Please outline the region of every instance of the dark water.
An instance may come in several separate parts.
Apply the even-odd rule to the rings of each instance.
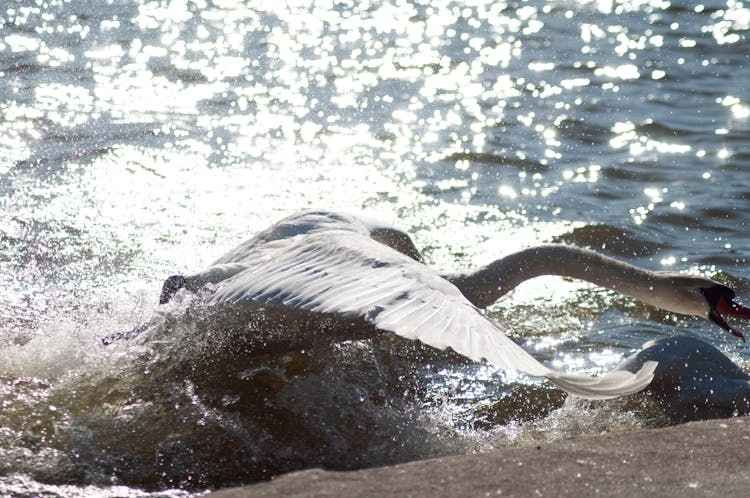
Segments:
[[[319,207],[366,211],[409,229],[431,264],[443,270],[467,267],[536,243],[558,241],[590,246],[644,267],[708,274],[734,287],[748,301],[750,126],[750,9],[740,2],[438,2],[310,2],[10,0],[0,11],[0,495],[107,496],[171,495],[262,479],[290,469],[318,466],[352,468],[665,422],[643,398],[593,404],[569,399],[547,385],[389,337],[272,357],[257,357],[233,347],[238,337],[219,334],[210,319],[184,303],[166,311],[155,310],[161,279],[172,273],[197,271],[260,228],[297,209]],[[544,277],[525,284],[493,308],[491,315],[512,330],[514,338],[554,367],[592,373],[608,370],[648,339],[679,334],[699,335],[745,366],[750,351],[708,323],[669,315],[577,282]],[[143,340],[105,349],[98,338],[148,322],[157,313]]]

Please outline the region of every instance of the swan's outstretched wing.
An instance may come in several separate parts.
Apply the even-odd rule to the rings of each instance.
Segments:
[[[567,391],[591,399],[616,397],[641,390],[650,382],[654,366],[648,365],[635,374],[619,371],[600,377],[575,376],[553,371],[540,363],[510,339],[465,298],[455,286],[421,264],[361,234],[343,231],[316,233],[273,242],[258,248],[243,262],[248,268],[219,285],[211,299],[212,303],[227,302],[235,303],[250,300],[326,313],[333,313],[349,318],[362,318],[378,328],[442,349],[448,347],[476,361],[486,360],[503,369],[519,371],[535,376],[544,376]]]

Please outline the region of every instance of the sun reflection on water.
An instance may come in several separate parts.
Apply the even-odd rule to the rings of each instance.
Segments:
[[[160,1],[102,2],[94,6],[75,0],[53,0],[0,6],[0,156],[0,315],[6,364],[27,376],[58,378],[103,353],[92,346],[104,332],[130,329],[151,317],[163,276],[200,269],[226,250],[289,212],[311,207],[370,212],[410,231],[430,264],[444,272],[468,268],[534,244],[564,242],[590,246],[649,267],[714,275],[721,267],[727,280],[743,281],[747,190],[739,181],[747,167],[748,103],[745,51],[750,11],[741,1],[686,6],[658,0],[599,0],[567,2],[437,1],[332,2]],[[381,384],[392,382],[402,395],[429,386],[422,400],[439,423],[428,428],[461,434],[464,449],[566,436],[577,429],[563,421],[605,411],[587,410],[562,401],[540,382],[471,364],[432,369],[429,355],[423,350],[403,363],[430,371],[410,386],[391,363],[374,361],[372,390],[356,398],[380,409]],[[571,371],[600,373],[652,335],[672,333],[675,321],[582,283],[551,277],[526,282],[487,313],[547,363]],[[150,409],[143,400],[128,399],[95,415],[119,423]],[[196,395],[178,397],[186,423],[207,423]],[[363,347],[348,357],[367,362],[377,355]],[[263,388],[279,388],[276,364]],[[299,381],[299,395],[316,382],[315,375]],[[524,407],[515,398],[536,400],[543,409]],[[622,428],[644,423],[631,417]],[[35,387],[43,399],[49,384]],[[398,373],[383,377],[384,365]]]
[[[596,106],[608,92],[619,92],[648,78],[667,85],[685,58],[656,60],[650,52],[668,48],[695,49],[702,33],[709,33],[718,45],[735,45],[748,24],[748,8],[731,1],[724,10],[692,8],[705,21],[676,36],[680,23],[661,24],[670,5],[660,1],[577,2],[581,21],[572,9],[558,5],[433,2],[427,5],[399,1],[340,6],[329,3],[157,2],[143,1],[89,19],[77,13],[61,14],[68,2],[49,2],[49,13],[38,7],[7,7],[3,22],[15,27],[37,24],[37,36],[19,31],[5,33],[0,42],[12,54],[35,57],[33,64],[52,70],[81,71],[92,79],[84,85],[68,81],[34,85],[32,102],[4,100],[1,171],[7,174],[18,160],[36,164],[52,159],[66,163],[67,170],[84,169],[73,184],[50,188],[48,194],[64,204],[71,189],[84,188],[83,202],[96,206],[101,225],[122,226],[135,211],[142,221],[131,231],[121,227],[122,239],[134,239],[133,247],[159,251],[136,234],[172,219],[192,233],[220,233],[198,237],[228,245],[232,233],[248,233],[261,225],[261,215],[249,220],[235,207],[251,204],[255,213],[278,213],[313,205],[369,208],[417,228],[417,237],[441,245],[437,217],[454,216],[473,223],[492,212],[504,230],[515,230],[549,212],[560,218],[552,224],[570,228],[586,212],[559,200],[598,189],[609,173],[603,165],[618,157],[638,160],[693,155],[702,160],[730,161],[735,153],[732,145],[694,145],[687,134],[656,117],[638,121],[621,114],[599,124],[569,118],[586,106]],[[727,110],[727,122],[714,125],[715,134],[732,137],[750,115],[744,95],[734,92],[715,99],[715,106]],[[643,225],[661,204],[684,213],[691,206],[670,189],[663,198],[625,207],[635,225]],[[58,158],[34,145],[59,133],[55,127],[72,129],[86,139]],[[580,158],[570,140],[600,139],[587,125],[607,136],[610,157]],[[555,51],[540,41],[544,30],[573,34],[571,45]],[[651,16],[645,25],[629,26],[608,15],[642,11]],[[465,207],[414,208],[437,193]],[[79,228],[92,224],[91,206],[80,205],[73,225]],[[713,163],[707,163],[702,179],[714,179]],[[556,236],[541,230],[530,243]],[[164,265],[178,260],[165,255]]]

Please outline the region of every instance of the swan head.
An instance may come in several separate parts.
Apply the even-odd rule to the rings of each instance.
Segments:
[[[651,304],[665,310],[686,315],[698,316],[713,322],[726,331],[743,341],[745,340],[743,334],[728,324],[725,317],[750,318],[750,309],[740,304],[735,301],[736,294],[731,288],[703,277],[666,272],[657,272],[650,288]]]
[[[666,278],[656,285],[654,289],[660,297],[655,304],[663,309],[687,315],[698,316],[710,320],[726,331],[744,341],[744,335],[739,331],[728,324],[725,317],[729,316],[737,318],[750,318],[750,309],[740,304],[735,301],[736,294],[733,289],[706,278],[695,276],[676,274],[663,274]]]
[[[707,317],[726,331],[744,341],[746,340],[743,334],[729,325],[724,318],[724,316],[730,316],[740,318],[750,318],[750,308],[743,306],[735,301],[735,292],[730,288],[720,284],[716,284],[710,287],[703,288],[699,289],[708,304],[709,309]]]

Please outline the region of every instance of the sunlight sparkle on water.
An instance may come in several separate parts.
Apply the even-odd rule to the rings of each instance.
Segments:
[[[183,479],[169,462],[153,461],[173,448],[218,472],[207,446],[187,441],[210,421],[195,388],[182,376],[174,390],[142,383],[158,370],[131,366],[144,345],[102,350],[100,334],[131,328],[148,320],[157,308],[159,287],[167,274],[196,271],[271,222],[302,208],[325,208],[367,212],[409,231],[430,265],[444,272],[473,267],[536,244],[562,242],[604,249],[637,264],[712,275],[720,270],[742,282],[744,267],[727,265],[748,251],[736,227],[746,226],[742,185],[726,180],[747,165],[743,143],[750,115],[741,49],[750,23],[747,4],[735,1],[682,8],[661,0],[582,0],[573,3],[433,0],[372,2],[203,0],[100,2],[92,15],[81,1],[50,0],[0,6],[0,73],[7,84],[0,89],[0,257],[2,365],[20,375],[39,377],[30,387],[1,379],[13,409],[0,414],[16,452],[28,459],[19,472],[42,467],[80,479],[80,468],[44,463],[26,443],[38,422],[16,415],[29,407],[44,409],[46,427],[83,439],[73,449],[100,444],[115,463],[108,469],[99,458],[76,455],[101,481],[139,479],[153,471],[159,488],[203,478],[202,470]],[[362,343],[344,356],[355,379],[373,365],[371,391],[315,385],[341,379],[316,374],[303,378],[290,404],[320,411],[322,423],[304,426],[335,451],[343,440],[360,453],[385,451],[404,459],[421,451],[400,438],[405,432],[440,433],[443,454],[491,445],[493,437],[524,425],[497,417],[502,407],[524,405],[528,386],[544,399],[552,392],[543,382],[500,373],[487,365],[446,361],[433,404],[416,421],[389,423],[400,402],[410,410],[425,408],[399,375],[383,377],[383,368],[419,370],[422,354],[387,357]],[[647,333],[672,333],[669,320],[654,321],[643,334],[621,329],[620,323],[642,318],[626,302],[585,283],[544,276],[524,283],[486,312],[544,362],[572,372],[601,372],[646,340]],[[556,413],[537,412],[524,435],[531,442],[604,427],[580,415],[605,411],[566,405]],[[387,433],[384,444],[330,437],[351,390],[353,406],[371,405],[372,426]],[[120,371],[136,378],[111,400],[75,378],[108,379],[120,353]],[[127,496],[133,488],[51,488],[32,481],[25,490],[40,494]],[[150,442],[121,440],[121,429],[157,425],[169,422]],[[284,466],[273,437],[244,438],[270,447],[252,455]],[[158,391],[170,418],[131,392],[139,385],[145,398]],[[389,407],[370,402],[391,382],[399,388]],[[144,454],[144,468],[129,477],[119,474],[122,462],[138,460]],[[0,492],[13,495],[20,481],[0,478]],[[222,392],[223,407],[238,407],[241,396]],[[92,404],[68,402],[70,392],[94,398]],[[602,344],[603,335],[616,327],[619,344]],[[231,442],[232,463],[245,443]],[[62,438],[45,455],[59,458]],[[171,422],[186,421],[178,439]],[[215,476],[206,487],[227,483]],[[16,470],[18,460],[0,462]],[[205,356],[187,357],[190,366]]]
[[[730,109],[735,119],[745,119],[750,117],[750,107],[743,103],[738,97],[729,96],[717,101],[724,106]]]

